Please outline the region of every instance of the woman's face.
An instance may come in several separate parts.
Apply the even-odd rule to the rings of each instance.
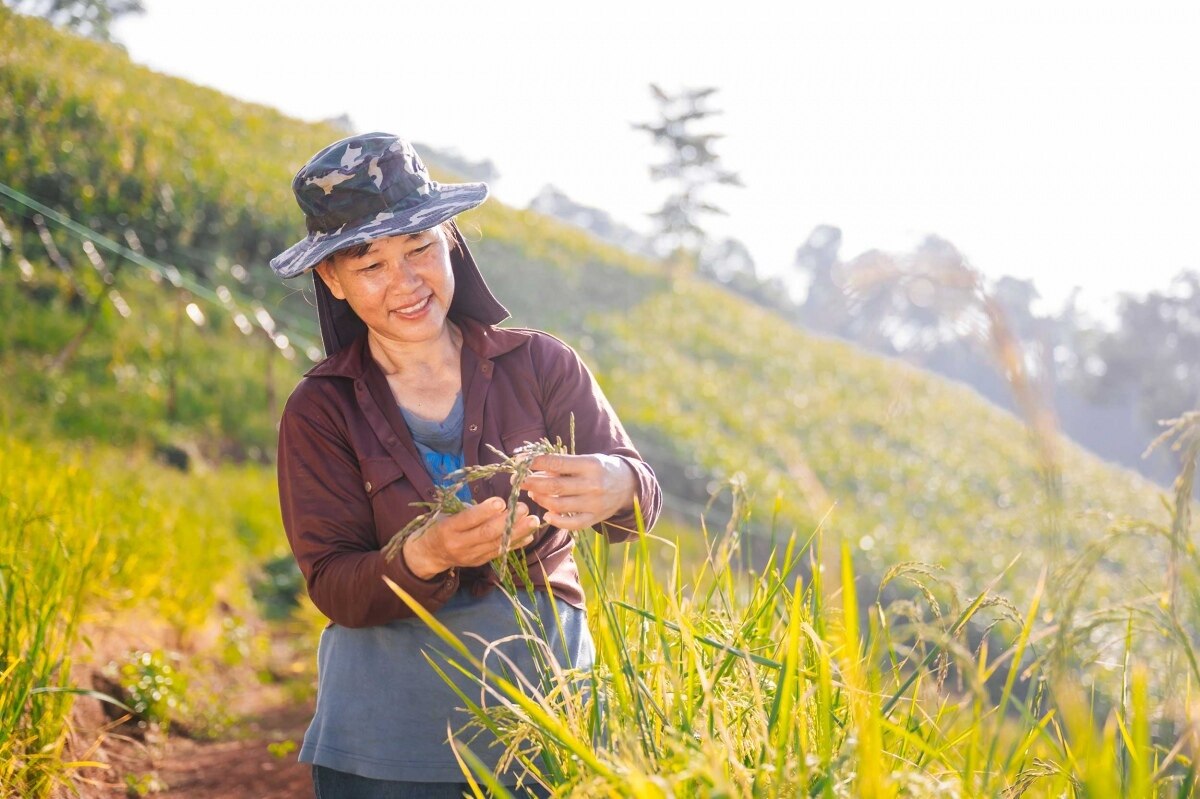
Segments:
[[[340,256],[331,263],[327,261],[315,267],[335,297],[345,300],[375,335],[401,343],[419,343],[437,340],[445,331],[445,323],[455,288],[447,241],[440,226],[420,232],[378,239],[372,242],[368,251],[360,257]]]

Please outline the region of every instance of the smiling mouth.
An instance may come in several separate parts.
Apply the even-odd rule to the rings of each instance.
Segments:
[[[404,315],[409,315],[417,313],[423,310],[429,304],[432,294],[412,305],[403,308],[397,309],[397,313]]]

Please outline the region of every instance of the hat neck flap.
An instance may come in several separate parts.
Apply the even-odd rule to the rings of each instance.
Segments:
[[[452,220],[451,225],[457,245],[451,245],[450,257],[455,286],[449,313],[450,317],[467,316],[489,326],[498,324],[510,316],[509,312],[490,291],[456,223]],[[366,330],[366,326],[346,301],[335,298],[314,268],[313,277],[319,323],[326,357],[332,356],[352,342]]]

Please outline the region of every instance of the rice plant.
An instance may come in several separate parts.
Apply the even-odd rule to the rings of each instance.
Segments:
[[[1156,677],[1141,627],[1131,622],[1130,605],[1114,605],[1099,617],[1078,619],[1060,606],[1071,598],[1047,598],[1047,571],[1020,610],[994,592],[1002,572],[985,589],[963,599],[930,564],[902,563],[883,576],[872,606],[859,603],[863,591],[847,545],[841,544],[840,575],[821,570],[824,533],[785,536],[759,568],[742,569],[738,552],[746,518],[735,518],[715,541],[705,535],[707,557],[688,575],[674,543],[643,532],[616,566],[599,536],[578,536],[576,554],[590,581],[589,620],[598,651],[593,670],[573,671],[547,657],[544,632],[524,626],[532,646],[542,653],[540,673],[507,680],[485,672],[484,663],[397,586],[392,588],[445,641],[450,655],[428,660],[445,677],[463,673],[479,681],[482,699],[458,694],[474,718],[468,729],[448,731],[477,796],[506,792],[475,750],[478,730],[489,730],[506,750],[500,762],[559,796],[666,797],[822,797],[979,796],[1027,797],[1190,796],[1195,792],[1196,720],[1189,689],[1195,678],[1168,686]],[[1117,631],[1125,642],[1115,691],[1081,685],[1084,664],[1052,656],[1064,640],[1076,645],[1098,631]],[[664,546],[676,554],[665,573],[654,550]],[[1076,580],[1086,580],[1087,563],[1078,566]],[[1174,690],[1182,700],[1172,705],[1164,693]],[[513,596],[518,619],[527,618]]]

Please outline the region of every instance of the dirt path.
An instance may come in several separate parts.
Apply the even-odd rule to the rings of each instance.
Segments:
[[[147,797],[167,799],[313,799],[309,766],[297,763],[295,749],[283,756],[274,755],[268,748],[271,744],[292,741],[298,749],[313,709],[303,705],[278,707],[242,724],[235,738],[221,741],[196,741],[174,735],[164,743],[151,746],[121,740],[114,734],[105,748],[110,769],[96,773],[81,787],[80,796],[86,799],[117,799],[138,794],[129,790],[127,779],[139,782]]]
[[[281,757],[269,752],[268,745],[288,740],[299,746],[311,715],[311,707],[282,709],[251,722],[244,733],[249,737],[227,742],[200,742],[179,740],[168,745],[166,756],[157,766],[157,773],[168,789],[160,795],[169,799],[200,799],[209,797],[227,799],[309,799],[313,796],[309,765],[296,763],[296,749]]]

